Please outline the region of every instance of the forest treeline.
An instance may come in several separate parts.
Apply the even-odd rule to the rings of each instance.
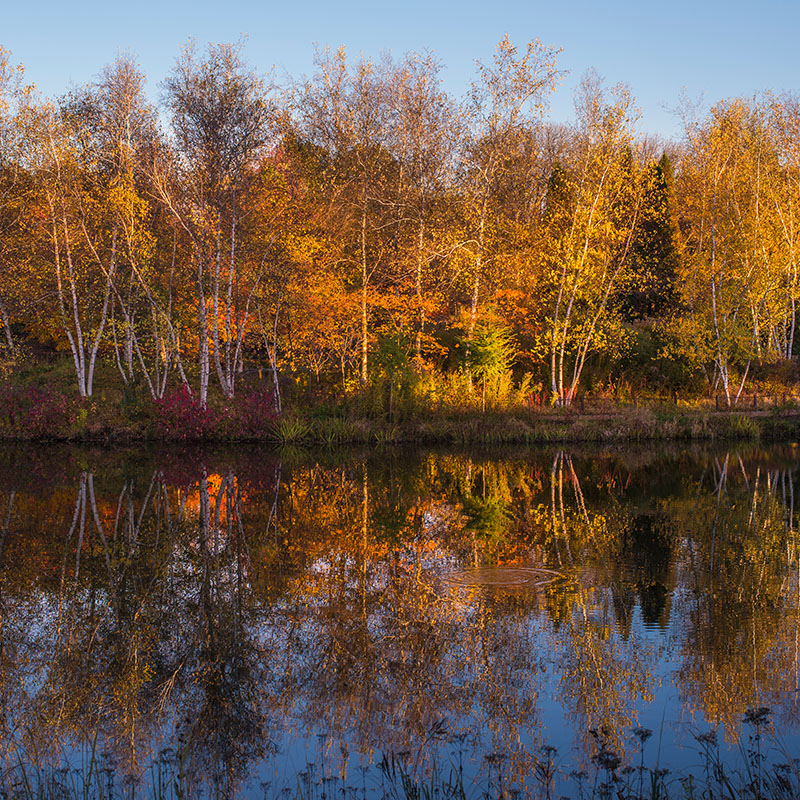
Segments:
[[[793,95],[724,100],[703,113],[684,112],[685,132],[680,142],[657,141],[637,134],[635,100],[624,85],[608,89],[593,72],[584,77],[576,93],[574,124],[548,121],[548,97],[559,82],[558,52],[536,41],[518,49],[505,37],[460,100],[443,90],[439,62],[429,53],[350,59],[344,50],[318,50],[313,74],[278,87],[249,68],[238,45],[187,46],[161,85],[161,105],[154,107],[145,91],[145,77],[131,56],[121,55],[92,82],[51,100],[40,97],[7,51],[0,49],[0,311],[6,355],[57,350],[69,358],[80,397],[93,397],[104,379],[141,389],[156,401],[179,389],[204,407],[210,394],[230,400],[255,369],[269,375],[278,411],[288,395],[338,399],[377,387],[388,406],[412,395],[429,399],[531,397],[565,406],[600,382],[627,380],[640,392],[714,391],[734,405],[757,368],[776,363],[788,375],[794,354],[800,235],[800,101]]]

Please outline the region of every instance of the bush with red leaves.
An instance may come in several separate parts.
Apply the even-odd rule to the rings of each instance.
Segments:
[[[0,390],[0,429],[5,435],[17,438],[63,438],[69,434],[69,430],[75,419],[74,409],[66,396],[55,390],[33,386],[23,389],[4,385]]]
[[[210,409],[202,406],[198,398],[189,391],[188,387],[182,386],[168,392],[156,402],[157,408],[155,426],[157,435],[164,439],[189,441],[200,440],[211,437],[214,432],[213,415]]]
[[[258,439],[265,438],[277,419],[273,393],[265,390],[255,390],[247,394],[235,397],[231,402],[227,409],[229,420],[229,434],[231,438],[246,439]]]

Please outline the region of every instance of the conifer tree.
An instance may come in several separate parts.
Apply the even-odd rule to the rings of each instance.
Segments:
[[[670,159],[665,153],[658,162],[652,162],[647,166],[642,179],[644,183],[641,211],[631,253],[631,262],[627,277],[617,294],[617,304],[625,319],[634,320],[665,316],[675,308],[677,298],[675,284],[679,263],[679,253],[677,245],[677,229],[674,212],[673,175]]]

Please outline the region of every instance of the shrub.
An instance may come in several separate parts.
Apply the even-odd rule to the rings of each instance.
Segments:
[[[68,398],[59,392],[49,388],[29,387],[26,390],[5,386],[0,389],[0,427],[6,435],[21,438],[60,438],[67,435],[75,417],[74,411]]]
[[[245,395],[237,396],[227,408],[227,414],[230,424],[229,431],[232,438],[244,438],[257,439],[266,437],[273,429],[278,417],[275,406],[274,396],[271,391],[257,389]]]
[[[198,440],[206,438],[213,432],[213,415],[208,407],[203,407],[197,397],[192,394],[186,386],[182,386],[166,393],[160,400],[156,401],[157,409],[155,425],[157,435],[163,438],[177,440]]]

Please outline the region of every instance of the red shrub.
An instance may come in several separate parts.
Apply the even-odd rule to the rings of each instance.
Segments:
[[[231,438],[240,438],[255,439],[264,438],[277,418],[273,393],[265,390],[254,390],[248,394],[235,397],[228,409],[228,413],[231,423],[230,432]]]
[[[59,438],[67,435],[74,420],[74,412],[67,397],[56,391],[48,388],[30,387],[26,389],[4,386],[0,391],[0,427],[6,435],[23,438]]]
[[[198,440],[206,438],[213,433],[213,415],[208,407],[203,407],[198,398],[190,393],[189,388],[184,385],[167,393],[157,402],[156,431],[160,437],[168,439],[191,440]]]

